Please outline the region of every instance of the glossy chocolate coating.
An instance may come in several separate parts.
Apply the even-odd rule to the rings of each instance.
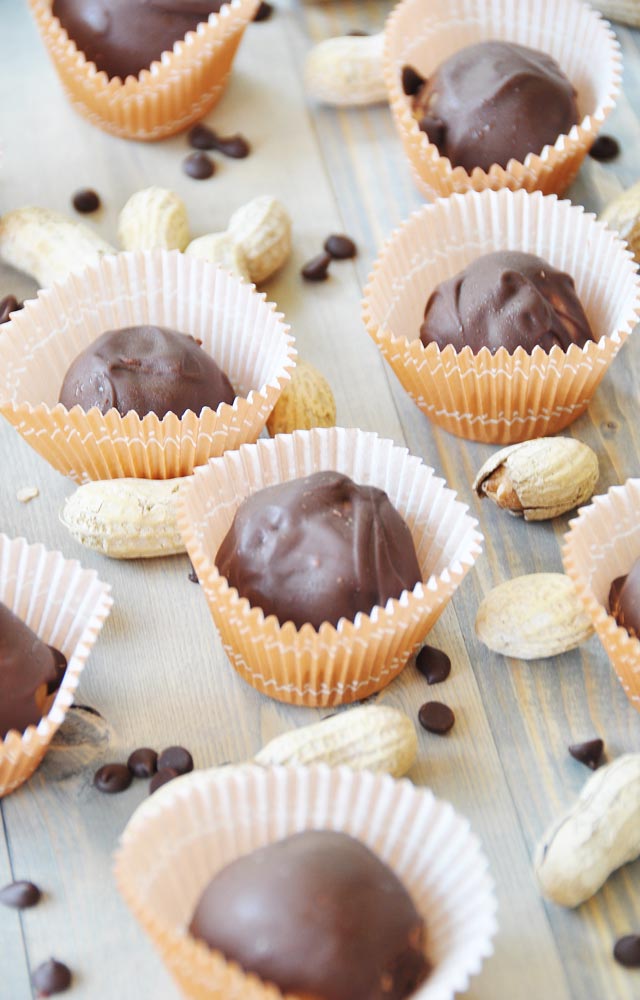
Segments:
[[[14,729],[22,733],[29,725],[37,725],[42,717],[41,705],[48,685],[56,682],[59,672],[56,668],[56,657],[50,647],[40,640],[30,628],[4,604],[0,603],[0,738],[4,738],[9,730]]]
[[[637,559],[627,576],[620,577],[612,582],[609,598],[610,613],[615,617],[618,624],[626,629],[631,636],[640,638],[640,559]]]
[[[422,579],[410,531],[382,489],[358,485],[341,473],[326,471],[260,490],[242,502],[215,559],[218,569],[250,604],[276,616],[281,624],[290,620],[299,628],[308,622],[317,629],[324,621],[336,625],[341,617],[353,620],[358,612],[369,613],[375,605],[384,605],[389,598],[399,598],[404,589],[410,590]]]
[[[78,404],[86,411],[95,406],[104,414],[115,407],[122,416],[133,410],[141,417],[152,411],[161,418],[170,412],[180,417],[189,409],[198,414],[205,405],[215,410],[220,402],[233,403],[235,394],[229,380],[209,354],[190,336],[167,329],[153,326],[138,326],[105,332],[73,361],[67,372],[60,393],[60,401],[69,409]]]
[[[110,77],[138,76],[141,70],[150,68],[152,62],[159,60],[162,53],[172,50],[175,42],[184,39],[188,31],[195,31],[199,23],[207,21],[209,14],[220,11],[222,0],[54,0],[52,11],[77,47],[87,58]]]
[[[342,833],[331,831],[306,831],[254,851],[223,868],[207,886],[197,906],[190,927],[191,934],[267,982],[275,983],[282,991],[319,1000],[400,1000],[412,993],[429,971],[423,953],[424,923],[410,897],[394,872],[362,843]]]
[[[444,61],[412,98],[413,110],[428,138],[452,164],[470,172],[477,166],[488,172],[493,163],[505,167],[512,158],[523,162],[528,153],[540,153],[545,145],[553,145],[561,134],[566,134],[579,119],[575,89],[555,61],[542,52],[512,43],[499,41],[485,41],[462,49]]]
[[[555,344],[565,351],[573,342],[581,347],[594,338],[587,318],[576,293],[573,278],[534,255],[517,251],[499,251],[484,255],[471,262],[465,269],[436,287],[428,300],[420,335],[423,345],[435,342],[442,349],[450,343],[458,352],[468,345],[475,354],[486,346],[493,355],[501,346],[512,354],[519,345],[529,354],[539,345],[547,354]]]

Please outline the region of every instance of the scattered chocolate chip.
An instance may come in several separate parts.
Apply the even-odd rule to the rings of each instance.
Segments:
[[[157,769],[158,756],[157,752],[150,748],[144,747],[135,750],[131,753],[127,761],[127,767],[133,776],[139,778],[150,778],[156,773]]]
[[[180,776],[180,774],[176,769],[169,767],[165,767],[167,768],[159,769],[151,780],[149,786],[149,794],[153,794],[158,788]]]
[[[216,136],[216,144],[214,148],[222,154],[232,158],[244,158],[248,156],[250,152],[250,146],[246,139],[240,134],[227,137]]]
[[[188,577],[191,582],[198,584],[200,582],[197,574],[195,568],[190,559],[190,564],[191,568]]]
[[[346,33],[347,36],[360,37],[369,36],[370,32],[360,29],[352,29]]]
[[[432,733],[442,735],[446,733],[453,727],[455,720],[455,716],[452,710],[446,705],[439,702],[433,701],[422,704],[418,715],[419,721],[423,728]]]
[[[215,163],[203,152],[195,152],[187,156],[183,161],[183,172],[193,179],[208,179],[215,173]]]
[[[65,674],[67,667],[67,661],[65,656],[53,646],[49,646],[55,660],[54,666],[56,671],[56,676],[53,681],[49,682],[47,689],[47,694],[53,694],[59,689]]]
[[[253,18],[254,22],[260,22],[270,18],[274,11],[274,6],[264,0],[262,0]]]
[[[632,934],[620,938],[615,944],[613,952],[615,960],[624,966],[631,968],[640,968],[640,935]]]
[[[42,964],[33,972],[31,981],[38,997],[48,997],[65,991],[70,987],[72,980],[72,973],[66,965],[52,958]]]
[[[451,670],[451,661],[447,654],[436,648],[425,644],[416,657],[416,666],[418,670],[427,680],[430,685],[442,682],[448,678]]]
[[[41,891],[35,884],[28,881],[17,881],[7,885],[0,890],[0,902],[6,906],[17,909],[23,909],[35,906],[40,900],[42,895]]]
[[[570,745],[568,749],[571,756],[594,771],[602,762],[602,758],[604,747],[603,739],[596,738],[588,741]]]
[[[157,762],[158,772],[162,769],[175,769],[178,774],[186,774],[193,770],[194,765],[192,755],[184,748],[180,746],[172,746],[162,751]]]
[[[104,765],[96,771],[93,781],[94,786],[100,791],[107,794],[113,794],[121,792],[125,790],[130,786],[132,779],[132,775],[129,769],[126,765],[117,763],[109,763]]]
[[[96,211],[100,208],[101,202],[97,193],[93,189],[86,188],[78,190],[73,196],[72,201],[74,209],[78,212],[84,214],[92,213]]]
[[[401,78],[403,91],[407,96],[413,96],[418,92],[425,82],[425,78],[416,70],[411,66],[405,65],[402,70]]]
[[[324,249],[333,259],[347,259],[355,257],[357,253],[357,248],[355,242],[348,236],[341,234],[332,234],[325,240]]]
[[[618,142],[614,137],[607,135],[602,135],[596,139],[589,151],[589,155],[597,161],[606,162],[613,160],[620,154],[620,146]]]
[[[213,150],[215,147],[215,142],[216,138],[214,132],[208,127],[202,123],[198,123],[188,132],[188,142],[194,149],[203,150]]]
[[[307,262],[300,271],[304,280],[317,282],[326,280],[328,277],[328,269],[332,259],[331,255],[327,251],[317,255]]]
[[[11,313],[21,309],[24,305],[18,301],[14,295],[8,295],[1,299],[0,300],[0,324],[8,322]]]

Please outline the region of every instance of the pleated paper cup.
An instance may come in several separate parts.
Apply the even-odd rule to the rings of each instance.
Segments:
[[[250,765],[197,772],[174,781],[159,790],[138,809],[124,832],[116,859],[116,882],[130,909],[152,940],[184,995],[199,1000],[281,1000],[282,993],[188,935],[187,929],[199,897],[213,875],[235,859],[259,847],[303,830],[329,829],[344,832],[362,841],[393,869],[410,894],[427,927],[425,952],[433,968],[427,980],[410,996],[415,1000],[448,1000],[465,988],[493,950],[492,939],[496,930],[496,903],[486,858],[467,821],[456,814],[450,804],[436,799],[431,791],[387,776],[323,766],[262,768]]]
[[[179,501],[179,525],[229,659],[241,677],[264,694],[295,705],[331,706],[360,700],[385,687],[405,666],[480,553],[482,538],[464,506],[427,465],[390,441],[356,429],[331,428],[301,431],[258,442],[212,461],[186,486]],[[423,582],[368,614],[358,614],[353,622],[342,618],[336,627],[324,622],[318,631],[310,623],[297,630],[292,621],[282,624],[238,595],[216,568],[215,557],[242,500],[259,489],[328,469],[340,471],[359,483],[383,488],[411,530]]]
[[[65,559],[60,553],[47,551],[41,544],[30,545],[23,538],[11,539],[0,533],[0,600],[28,625],[42,641],[61,651],[67,659],[67,667],[61,684],[56,693],[47,699],[44,716],[36,726],[30,726],[22,733],[11,729],[0,743],[0,798],[10,793],[29,778],[38,767],[72,703],[82,670],[112,605],[110,586],[101,582],[94,571],[84,570],[77,561]]]
[[[458,192],[501,188],[539,190],[545,193],[562,193],[575,179],[581,164],[612,108],[620,89],[622,69],[620,47],[606,20],[580,0],[402,0],[390,14],[385,27],[384,74],[392,113],[417,186],[426,198]],[[465,47],[486,40],[503,40],[537,49],[553,57],[576,89],[580,122],[566,135],[560,135],[553,145],[530,153],[523,163],[511,159],[505,168],[495,163],[487,173],[478,166],[470,174],[462,167],[454,167],[420,129],[411,107],[411,98],[404,94],[401,81],[402,67],[410,64],[427,79],[445,59]]]
[[[637,27],[640,27],[640,0],[596,0],[596,6],[605,16],[615,21]]]
[[[56,469],[78,482],[125,477],[170,478],[188,475],[212,456],[258,438],[294,366],[296,353],[282,316],[251,285],[211,263],[175,252],[156,250],[103,257],[99,263],[38,294],[4,327],[0,343],[0,411],[18,430],[25,440]],[[56,401],[70,362],[103,332],[139,324],[157,324],[197,337],[226,373],[238,395],[232,405],[221,403],[215,411],[205,406],[199,415],[189,410],[182,416],[148,414],[141,419],[133,410],[123,417],[113,408],[104,415],[95,407],[86,412],[77,405],[70,410]]]
[[[609,613],[608,600],[611,585],[616,578],[627,575],[640,555],[640,479],[629,479],[624,485],[611,488],[607,494],[595,497],[589,505],[581,509],[577,517],[571,521],[564,541],[563,556],[565,571],[572,579],[629,700],[640,712],[640,640],[629,635],[625,628],[618,626],[615,618]]]
[[[584,412],[608,367],[640,316],[640,281],[631,254],[617,236],[580,207],[550,196],[503,190],[452,196],[421,207],[384,244],[366,287],[363,302],[363,318],[368,331],[412,399],[429,418],[448,431],[468,439],[504,445],[558,432]],[[502,347],[493,356],[486,347],[474,355],[468,346],[458,353],[450,345],[441,350],[434,342],[425,347],[419,338],[425,307],[433,289],[481,255],[499,250],[519,250],[539,255],[574,278],[576,290],[597,339],[581,348],[573,343],[566,352],[555,345],[548,354],[538,347],[529,355],[520,347],[510,354]]]
[[[137,77],[109,78],[84,56],[52,13],[53,0],[28,0],[34,18],[65,91],[74,108],[95,126],[123,138],[151,141],[161,139],[184,129],[208,113],[221,97],[227,84],[235,54],[245,29],[257,10],[259,0],[232,0],[182,39]]]

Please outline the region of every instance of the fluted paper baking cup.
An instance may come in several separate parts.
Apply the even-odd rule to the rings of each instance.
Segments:
[[[164,52],[159,60],[135,77],[109,79],[107,74],[88,61],[52,13],[53,0],[28,0],[38,28],[64,88],[74,108],[93,124],[106,131],[124,138],[150,141],[164,138],[185,128],[205,115],[222,96],[230,74],[234,57],[245,29],[257,10],[259,0],[233,0],[223,6],[218,14],[211,14],[196,29],[174,44],[172,51]]]
[[[0,743],[0,798],[10,793],[29,778],[39,765],[72,703],[82,670],[112,605],[110,586],[101,582],[94,571],[84,570],[77,561],[65,559],[60,553],[47,551],[41,544],[30,545],[23,538],[11,539],[0,533],[0,600],[28,625],[41,640],[62,652],[67,660],[67,666],[60,688],[47,701],[45,714],[37,726],[29,726],[23,734],[11,729]]]
[[[363,318],[368,331],[404,387],[424,414],[444,429],[468,439],[504,445],[558,432],[583,413],[613,359],[640,316],[640,282],[632,256],[618,237],[581,207],[542,194],[502,190],[451,196],[420,208],[384,243],[364,292]],[[486,347],[475,355],[468,346],[458,353],[450,345],[442,350],[434,343],[424,346],[419,337],[426,304],[436,285],[456,274],[475,258],[497,250],[519,250],[539,255],[574,278],[577,293],[597,339],[581,348],[573,343],[566,352],[555,345],[548,354],[538,347],[529,355],[520,347],[510,354],[502,347],[493,356]]]
[[[640,0],[596,0],[595,6],[606,16],[615,21],[637,27],[640,26]]]
[[[78,482],[124,477],[169,478],[187,475],[211,457],[258,438],[295,364],[294,341],[276,308],[250,285],[213,264],[172,251],[155,250],[103,257],[99,263],[38,294],[4,326],[0,344],[0,412],[15,426],[26,441],[56,469]],[[182,417],[169,413],[162,419],[152,412],[141,419],[133,410],[123,417],[113,408],[104,415],[96,408],[84,412],[78,405],[69,410],[57,401],[66,371],[74,358],[103,332],[138,324],[157,324],[197,337],[226,373],[238,395],[232,405],[221,403],[215,411],[205,406],[199,414],[188,410]]]
[[[427,198],[459,192],[507,188],[560,194],[570,185],[613,106],[620,89],[622,70],[620,47],[606,20],[580,0],[468,0],[402,0],[389,15],[385,28],[384,74],[393,117],[419,191]],[[487,173],[478,167],[469,174],[462,166],[454,167],[421,130],[412,112],[411,99],[402,91],[401,72],[404,65],[413,66],[426,78],[447,58],[464,47],[486,40],[504,40],[533,48],[553,56],[575,87],[580,121],[567,135],[560,135],[552,146],[530,153],[523,163],[511,159],[505,168],[495,163]]]
[[[188,483],[179,499],[179,525],[229,659],[239,674],[259,691],[281,701],[308,706],[335,705],[360,700],[383,688],[398,674],[429,631],[481,551],[482,538],[467,510],[427,465],[390,441],[356,429],[328,428],[275,436],[212,461]],[[412,589],[350,622],[342,618],[336,627],[324,622],[318,631],[308,623],[298,630],[291,621],[281,625],[275,617],[249,605],[218,571],[214,559],[242,500],[259,489],[327,469],[340,471],[359,483],[383,488],[411,530],[423,580]]]
[[[254,849],[305,829],[329,829],[344,832],[362,841],[393,869],[412,897],[427,926],[425,953],[433,966],[430,976],[411,996],[413,1000],[450,1000],[456,992],[463,990],[493,950],[492,939],[496,930],[496,903],[487,860],[467,821],[427,789],[414,787],[409,781],[327,766],[258,768],[255,764],[202,771],[177,779],[159,790],[138,809],[122,835],[115,866],[118,887],[133,914],[150,937],[185,996],[199,1000],[282,1000],[282,993],[188,935],[187,928],[200,895],[213,875],[232,861]]]
[[[570,523],[563,547],[563,560],[566,573],[572,579],[629,700],[640,712],[640,640],[629,635],[626,629],[619,626],[608,610],[608,600],[611,584],[617,578],[628,574],[636,560],[640,557],[640,479],[628,479],[624,485],[611,488],[607,494],[595,497]]]

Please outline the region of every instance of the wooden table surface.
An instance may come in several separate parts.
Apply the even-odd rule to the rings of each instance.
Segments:
[[[335,391],[340,425],[368,428],[407,446],[445,477],[478,516],[485,539],[484,553],[431,634],[430,641],[450,653],[454,666],[447,684],[431,689],[411,666],[378,697],[415,717],[421,702],[436,697],[455,708],[457,724],[445,739],[420,731],[420,755],[411,777],[464,812],[483,841],[496,883],[500,926],[493,955],[469,989],[474,1000],[631,1000],[640,996],[640,973],[622,969],[610,956],[616,937],[640,929],[640,862],[622,869],[593,900],[573,913],[542,902],[532,877],[531,854],[548,822],[571,802],[590,773],[567,754],[568,743],[603,736],[611,758],[640,744],[640,717],[629,705],[596,638],[563,657],[530,663],[508,660],[487,651],[474,637],[475,611],[484,593],[512,574],[561,569],[560,546],[568,519],[527,525],[474,498],[469,484],[492,448],[463,442],[436,429],[414,406],[381,359],[359,320],[362,289],[380,243],[419,203],[386,107],[341,111],[313,108],[302,95],[302,66],[309,42],[357,28],[376,31],[389,6],[379,0],[310,4],[281,0],[272,20],[248,27],[227,94],[208,120],[223,132],[242,131],[252,142],[253,154],[243,162],[219,159],[219,172],[208,182],[191,181],[180,170],[187,147],[184,136],[153,146],[113,139],[86,124],[69,108],[22,0],[0,0],[3,51],[0,78],[0,136],[4,150],[0,179],[0,212],[31,202],[68,212],[70,195],[82,185],[99,190],[105,207],[91,223],[114,242],[117,213],[131,193],[152,183],[175,189],[187,201],[194,235],[224,229],[231,211],[255,195],[273,192],[287,204],[294,221],[294,257],[266,290],[290,321],[301,353],[322,368]],[[0,885],[15,878],[31,878],[47,892],[43,903],[21,914],[0,907],[0,999],[30,998],[29,973],[52,953],[75,970],[72,995],[80,1000],[174,1000],[176,989],[115,890],[110,859],[121,830],[147,790],[142,781],[120,796],[101,796],[90,785],[95,768],[107,760],[124,759],[135,746],[181,743],[192,749],[197,768],[246,759],[272,736],[318,718],[315,710],[289,708],[257,694],[234,674],[221,648],[201,591],[188,580],[188,558],[116,563],[81,548],[58,522],[58,511],[73,487],[39,458],[7,424],[0,427],[0,529],[79,559],[111,584],[116,604],[83,674],[77,701],[98,709],[105,721],[78,709],[71,712],[45,762],[28,784],[1,802]],[[600,492],[639,472],[638,394],[640,339],[631,338],[609,371],[587,414],[568,431],[593,446],[600,460]],[[617,28],[625,59],[624,92],[606,130],[622,140],[623,153],[612,166],[587,161],[569,197],[595,211],[640,173],[638,104],[640,89],[638,34]],[[336,264],[324,285],[303,284],[297,272],[331,230],[348,232],[359,242],[358,260]],[[0,267],[0,294],[32,295],[36,287],[27,278]],[[41,495],[26,505],[17,502],[16,490],[36,484]]]

